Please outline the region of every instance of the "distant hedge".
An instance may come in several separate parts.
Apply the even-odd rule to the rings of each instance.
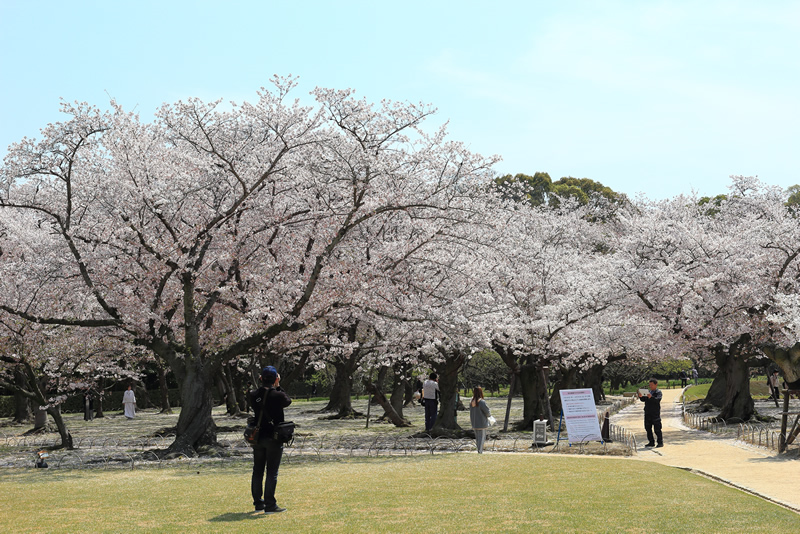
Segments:
[[[103,401],[103,408],[104,412],[122,411],[122,398],[125,391],[112,391],[105,394]],[[67,413],[81,413],[84,409],[84,401],[82,395],[75,395],[67,399],[61,406],[62,412]],[[0,396],[0,417],[14,417],[14,396]],[[176,407],[180,406],[180,395],[178,389],[169,389],[169,399],[171,407]],[[151,390],[147,392],[150,405],[160,407],[160,392],[157,390]],[[136,403],[141,408],[143,404],[141,401]],[[137,398],[141,393],[137,392]]]
[[[122,411],[122,398],[125,391],[112,391],[105,394],[103,401],[103,408],[104,412]],[[62,413],[82,413],[84,408],[82,394],[70,397],[61,405]],[[310,396],[311,386],[304,382],[295,382],[289,385],[288,392],[291,397],[305,397]],[[0,396],[0,417],[14,417],[14,396]],[[169,401],[172,408],[181,406],[179,389],[169,389]],[[146,391],[152,406],[160,407],[161,400],[159,390],[155,389]],[[321,387],[318,396],[328,396],[330,387]],[[143,407],[143,402],[137,402],[138,407]],[[141,390],[136,391],[138,400]],[[214,401],[219,402],[217,394]],[[359,393],[354,390],[354,394]]]

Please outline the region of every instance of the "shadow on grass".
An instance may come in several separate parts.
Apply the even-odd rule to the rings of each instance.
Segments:
[[[229,512],[209,519],[209,522],[236,522],[240,521],[257,519],[265,517],[265,513],[253,511],[254,512]]]

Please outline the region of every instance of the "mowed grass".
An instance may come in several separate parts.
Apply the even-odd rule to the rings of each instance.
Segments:
[[[750,381],[750,390],[751,396],[755,399],[767,399],[770,395],[769,389],[766,383],[766,378],[762,377],[757,377],[759,378]],[[711,383],[697,385],[695,386],[690,386],[684,393],[684,398],[685,402],[690,402],[698,400],[705,399],[711,386]]]
[[[278,486],[278,502],[290,511],[270,516],[251,512],[249,465],[244,463],[212,468],[195,467],[125,471],[69,471],[43,470],[7,471],[0,473],[0,532],[351,532],[642,532],[796,532],[800,516],[755,497],[681,470],[634,460],[523,454],[463,454],[382,459],[378,458],[325,463],[295,463],[282,466]]]

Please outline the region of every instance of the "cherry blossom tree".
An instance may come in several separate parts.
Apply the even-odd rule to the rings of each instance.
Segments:
[[[98,380],[105,378],[119,379],[125,377],[134,377],[135,373],[118,366],[119,355],[125,348],[113,336],[99,337],[88,337],[75,328],[36,325],[7,314],[0,315],[0,386],[30,400],[38,413],[51,415],[61,438],[60,448],[74,449],[73,439],[61,414],[61,404],[73,395],[81,395],[96,385]]]
[[[619,291],[615,285],[613,257],[605,252],[602,246],[602,226],[591,222],[585,210],[565,200],[559,210],[530,207],[524,204],[512,204],[507,207],[496,229],[495,245],[498,257],[503,263],[489,283],[494,312],[484,316],[483,326],[494,348],[510,368],[521,387],[524,405],[522,427],[529,427],[533,419],[543,416],[552,420],[546,384],[547,375],[552,368],[563,377],[558,387],[571,387],[575,372],[605,361],[606,353],[595,350],[602,315],[613,309],[619,299]]]
[[[1,171],[0,219],[7,230],[0,246],[30,252],[4,257],[0,309],[32,322],[90,328],[113,328],[130,342],[153,351],[171,367],[181,388],[181,411],[172,450],[188,451],[215,442],[211,392],[216,374],[225,362],[256,349],[282,333],[300,330],[336,309],[344,288],[359,287],[369,276],[354,235],[360,226],[398,213],[419,219],[445,217],[460,188],[483,177],[493,162],[468,152],[461,144],[447,141],[445,129],[426,134],[421,123],[434,111],[428,106],[382,102],[378,106],[353,98],[351,91],[315,90],[316,108],[288,100],[294,79],[275,79],[275,90],[262,90],[256,103],[222,105],[193,99],[162,107],[151,124],[115,105],[106,113],[85,104],[63,105],[68,120],[45,128],[39,141],[25,139],[12,146]]]
[[[765,242],[756,238],[751,230],[765,227],[764,214],[748,199],[751,179],[734,179],[730,196],[718,198],[711,207],[694,197],[681,197],[657,203],[640,203],[624,221],[623,242],[618,243],[619,251],[626,264],[621,280],[626,288],[639,299],[641,305],[661,321],[667,331],[697,353],[712,355],[719,369],[707,399],[722,408],[719,417],[726,420],[735,419],[748,420],[755,411],[749,391],[749,366],[761,364],[763,353],[760,348],[769,336],[764,327],[764,312],[772,294],[764,274]]]

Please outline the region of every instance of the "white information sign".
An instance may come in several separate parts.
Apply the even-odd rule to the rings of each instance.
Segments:
[[[586,441],[602,441],[601,433],[592,389],[574,389],[570,390],[560,390],[562,410],[567,429],[569,444]]]

